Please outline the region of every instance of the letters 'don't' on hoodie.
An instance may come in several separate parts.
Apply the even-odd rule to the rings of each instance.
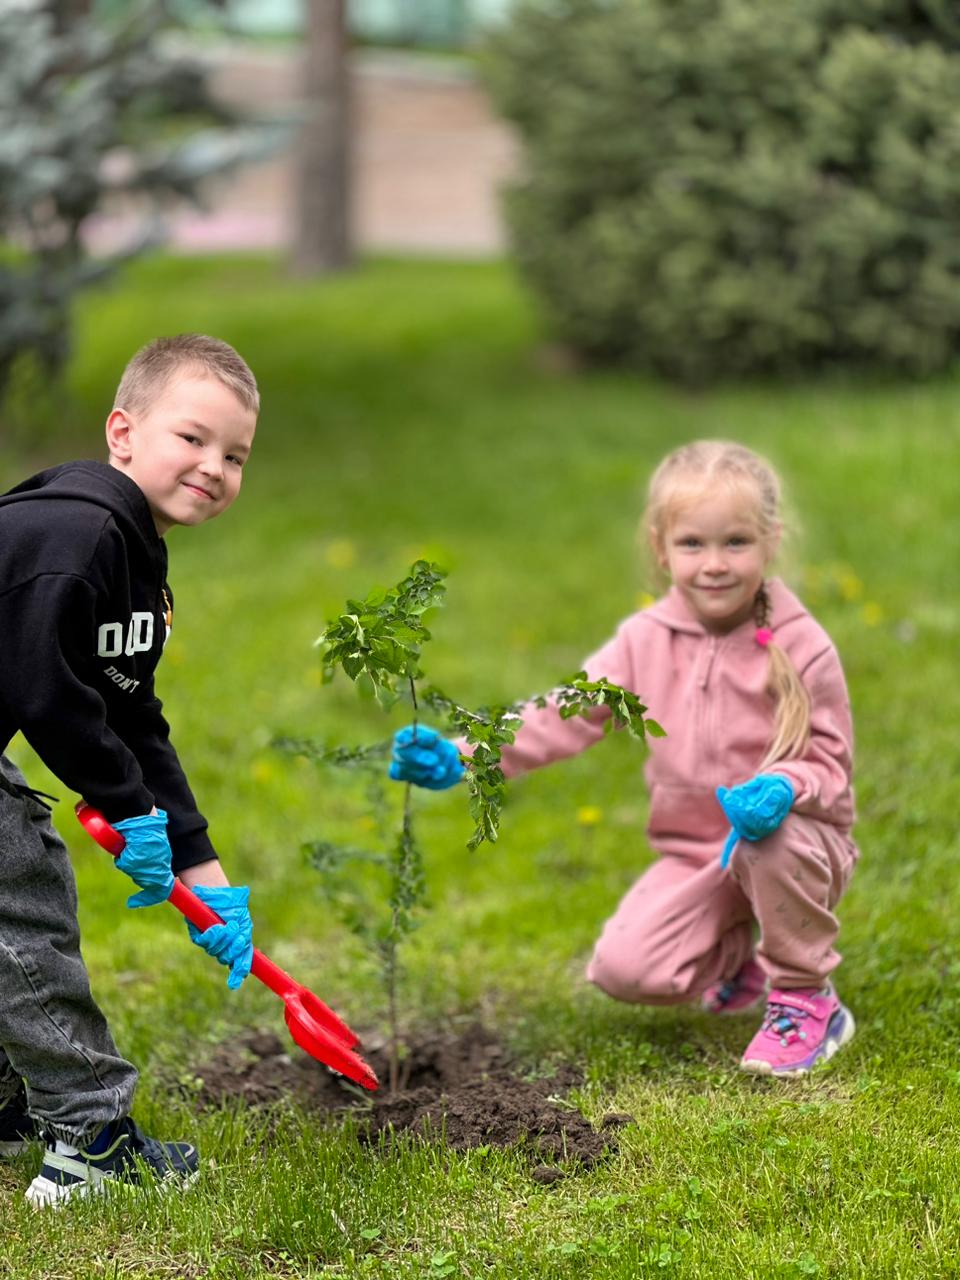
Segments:
[[[167,811],[174,872],[216,857],[174,748],[152,678],[165,644],[172,597],[166,581],[167,553],[141,489],[121,471],[101,462],[83,461],[56,466],[30,478],[0,498],[0,752],[19,730],[55,776],[114,821],[148,813],[154,805]]]

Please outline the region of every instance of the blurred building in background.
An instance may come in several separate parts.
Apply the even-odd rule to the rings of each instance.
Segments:
[[[426,46],[460,47],[469,43],[484,26],[502,16],[509,7],[510,0],[349,0],[350,21],[354,35],[363,40]],[[302,24],[304,0],[233,0],[230,17],[237,29],[252,34],[287,34],[298,31]]]
[[[353,46],[350,56],[352,127],[352,236],[360,252],[405,252],[480,257],[502,253],[505,242],[497,191],[514,166],[515,148],[509,127],[494,116],[470,55],[463,53],[488,24],[504,13],[510,0],[349,0],[348,10]],[[189,52],[211,64],[214,88],[228,101],[271,115],[297,110],[305,0],[233,0],[227,9],[230,37],[196,39]],[[169,215],[170,249],[186,252],[290,248],[295,209],[295,160],[292,148],[207,188],[207,209],[178,208]],[[90,220],[85,239],[94,252],[108,250],[124,238],[126,218],[116,211]],[[120,0],[98,0],[103,12]]]

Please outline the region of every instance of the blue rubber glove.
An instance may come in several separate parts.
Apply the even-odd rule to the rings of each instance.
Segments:
[[[248,907],[250,890],[245,886],[212,886],[194,885],[191,891],[222,918],[223,923],[213,925],[202,931],[188,921],[188,928],[191,940],[219,962],[231,969],[226,983],[230,989],[237,989],[249,974],[253,956],[252,932],[253,926]]]
[[[115,829],[125,838],[126,846],[114,865],[134,880],[142,891],[127,898],[127,906],[133,909],[157,904],[167,900],[174,887],[174,877],[171,866],[172,854],[166,832],[167,814],[159,809],[155,814],[143,815],[114,823]]]
[[[456,784],[463,777],[464,769],[457,749],[453,743],[445,739],[435,730],[426,726],[406,726],[394,735],[392,760],[388,774],[392,780],[408,782],[432,790],[444,790]]]
[[[757,841],[777,830],[789,811],[794,801],[794,788],[785,776],[774,774],[760,774],[748,781],[733,788],[717,787],[717,797],[733,828],[721,854],[721,866],[726,870],[738,839]]]

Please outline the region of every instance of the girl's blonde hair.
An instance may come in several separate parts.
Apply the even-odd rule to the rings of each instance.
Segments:
[[[742,445],[724,441],[707,440],[690,443],[672,452],[659,465],[650,480],[643,522],[644,535],[661,554],[669,525],[682,508],[693,504],[707,491],[721,486],[738,495],[754,509],[760,539],[771,545],[770,559],[781,527],[781,485],[770,463]],[[771,640],[766,646],[769,654],[768,690],[775,702],[774,731],[761,770],[779,760],[803,755],[810,733],[810,697],[786,651]],[[754,615],[757,628],[769,627],[771,603],[765,583],[760,586],[755,599]]]

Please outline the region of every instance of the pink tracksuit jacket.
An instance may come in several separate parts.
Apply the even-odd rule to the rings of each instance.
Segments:
[[[753,621],[720,636],[706,631],[675,587],[650,607],[625,619],[612,639],[588,659],[584,667],[591,678],[605,677],[636,693],[667,732],[665,738],[650,738],[645,773],[650,795],[649,842],[661,857],[630,891],[604,930],[586,976],[620,999],[666,1004],[695,998],[711,983],[731,977],[753,952],[776,987],[818,987],[841,958],[833,948],[838,926],[832,909],[845,887],[858,853],[849,833],[855,816],[851,780],[852,726],[849,700],[840,661],[829,636],[779,578],[768,581],[774,642],[786,650],[811,696],[811,733],[803,757],[779,762],[765,770],[787,776],[796,792],[792,810],[776,834],[754,844],[739,842],[728,873],[719,869],[719,854],[730,827],[715,795],[716,788],[745,782],[758,772],[773,731],[774,705],[766,690],[770,655],[756,641]],[[601,739],[606,711],[562,721],[554,706],[529,706],[514,743],[503,750],[503,772],[510,778],[581,751]],[[755,921],[761,927],[759,944],[754,943]]]

